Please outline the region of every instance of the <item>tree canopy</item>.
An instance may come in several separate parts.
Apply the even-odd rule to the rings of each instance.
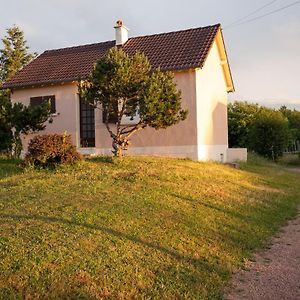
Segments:
[[[3,47],[0,51],[0,84],[11,78],[21,69],[26,65],[34,58],[36,57],[37,53],[30,53],[27,45],[27,41],[25,40],[24,33],[18,26],[14,25],[6,30],[6,36],[2,39]]]
[[[14,157],[19,157],[21,153],[22,147],[21,134],[26,135],[30,133],[42,130],[46,127],[45,123],[48,119],[50,115],[50,105],[47,103],[37,106],[27,106],[21,103],[12,103],[6,95],[0,95],[0,138],[1,150],[5,150],[12,153]]]
[[[269,109],[263,109],[257,116],[257,117],[253,123],[250,132],[250,147],[257,153],[264,156],[277,161],[280,156],[282,156],[283,152],[287,147],[289,143],[290,137],[289,125],[288,120],[281,112]]]
[[[289,109],[285,106],[281,106],[280,110],[284,116],[288,119],[289,123],[289,126],[292,133],[292,138],[295,142],[295,140],[300,141],[300,112],[294,109],[294,110]]]
[[[229,143],[230,147],[245,147],[256,152],[257,153],[275,160],[277,160],[289,146],[296,144],[296,140],[300,141],[300,112],[294,110],[290,110],[284,107],[278,110],[267,108],[256,104],[252,104],[245,102],[239,102],[237,101],[228,105],[229,135]]]
[[[148,126],[157,129],[166,128],[179,122],[185,119],[188,111],[181,108],[181,92],[177,90],[172,72],[162,72],[158,69],[152,70],[149,62],[143,53],[137,53],[131,56],[127,54],[121,49],[114,47],[101,59],[96,63],[89,79],[81,83],[79,87],[79,93],[82,99],[86,101],[91,105],[99,108],[103,110],[103,119],[112,139],[113,153],[117,156],[122,156],[122,151],[127,149],[130,142],[129,139],[134,133]],[[124,118],[127,118],[127,122],[124,122]]]
[[[236,101],[236,102],[228,104],[228,117],[229,143],[230,147],[249,147],[250,142],[249,137],[251,127],[262,108],[257,104],[253,104],[245,102],[240,102]]]

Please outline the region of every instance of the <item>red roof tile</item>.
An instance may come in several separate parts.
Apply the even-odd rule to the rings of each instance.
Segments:
[[[133,54],[137,51],[143,52],[148,58],[153,68],[159,67],[163,70],[181,70],[202,67],[214,40],[217,32],[220,28],[220,24],[216,25],[167,33],[130,38],[122,48],[129,54]],[[39,56],[15,75],[12,79],[3,84],[3,88],[16,88],[20,87],[73,81],[87,78],[91,71],[94,63],[104,55],[111,48],[115,45],[115,41],[109,41],[100,43],[46,51]]]

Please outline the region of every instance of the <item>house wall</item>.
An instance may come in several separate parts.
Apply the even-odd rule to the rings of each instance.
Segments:
[[[215,42],[202,69],[184,71],[175,73],[175,80],[178,87],[182,92],[182,107],[189,110],[187,119],[169,128],[158,130],[147,128],[134,135],[127,154],[152,155],[162,155],[188,158],[202,160],[221,160],[222,153],[224,163],[227,159],[227,150],[228,146],[227,135],[227,89],[216,42]],[[102,112],[97,109],[95,115],[95,128],[96,144],[95,148],[80,148],[79,99],[77,93],[77,87],[76,83],[71,84],[56,85],[38,88],[29,88],[16,90],[12,95],[12,101],[18,101],[29,105],[30,97],[52,95],[56,96],[56,110],[60,115],[53,117],[53,124],[47,123],[46,129],[42,133],[62,133],[66,131],[72,135],[72,140],[82,153],[91,154],[111,154],[111,139],[102,120]],[[24,147],[26,151],[28,141],[33,135],[24,138]]]
[[[21,102],[26,105],[29,105],[31,97],[55,95],[56,103],[56,111],[58,115],[53,117],[53,123],[46,122],[46,129],[38,134],[53,133],[64,133],[65,131],[71,134],[74,145],[79,146],[79,102],[77,92],[77,84],[65,84],[63,85],[49,86],[45,87],[20,89],[16,90],[12,93],[11,98],[13,102]],[[26,151],[28,142],[33,136],[32,134],[26,137],[22,136],[24,149]]]
[[[216,41],[215,40],[203,68],[196,70],[196,90],[197,131],[198,150],[197,155],[198,160],[212,160],[225,162],[227,159],[228,137],[227,110],[227,88],[218,48]]]
[[[229,163],[242,162],[246,162],[247,160],[247,149],[245,148],[229,148],[227,151],[227,162]]]
[[[166,129],[156,130],[149,128],[144,129],[132,137],[132,143],[127,154],[152,155],[161,155],[181,157],[188,157],[193,159],[197,159],[197,139],[196,116],[196,83],[195,70],[181,72],[175,73],[175,80],[179,88],[182,92],[182,105],[184,109],[188,109],[189,113],[186,120],[178,124]],[[77,85],[75,84],[54,85],[45,87],[20,89],[13,91],[12,98],[12,102],[21,102],[28,106],[31,97],[51,95],[55,95],[57,116],[53,116],[53,123],[47,122],[45,130],[37,134],[56,133],[62,133],[67,132],[71,134],[73,143],[79,148],[82,153],[91,154],[111,154],[111,139],[102,120],[102,111],[97,109],[95,113],[95,124],[96,148],[80,148],[79,99],[77,93]],[[26,151],[28,142],[35,135],[29,135],[23,138],[24,151]]]
[[[150,155],[163,155],[181,157],[188,157],[193,159],[197,159],[197,137],[196,114],[196,79],[194,70],[175,73],[175,80],[182,93],[182,106],[184,109],[188,109],[189,113],[186,120],[166,129],[154,130],[156,129],[148,128],[144,129],[132,136],[131,142],[132,142],[127,153],[129,154]],[[112,142],[105,126],[102,121],[102,114],[100,110],[96,110],[96,149],[82,149],[83,152],[87,153],[96,152],[98,154],[111,154],[111,146]]]

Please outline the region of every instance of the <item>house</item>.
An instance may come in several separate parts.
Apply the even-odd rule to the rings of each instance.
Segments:
[[[220,24],[205,27],[151,35],[128,38],[128,29],[123,25],[122,21],[118,21],[115,27],[115,40],[99,43],[46,51],[21,70],[10,80],[4,84],[4,88],[9,88],[12,92],[11,97],[13,101],[17,101],[29,105],[37,105],[46,100],[51,101],[52,121],[48,123],[44,133],[60,133],[67,132],[71,134],[73,142],[82,154],[111,154],[111,139],[103,123],[101,111],[93,108],[79,101],[78,92],[78,80],[87,78],[95,62],[104,55],[111,48],[117,45],[130,54],[140,51],[148,57],[153,68],[159,67],[164,71],[173,71],[178,88],[182,91],[182,106],[189,111],[188,119],[172,127],[158,131],[150,128],[146,128],[133,137],[128,153],[138,155],[162,155],[180,157],[186,157],[197,160],[212,160],[225,162],[237,159],[246,160],[246,154],[245,149],[228,149],[227,102],[227,93],[235,91],[226,52]],[[22,137],[25,149],[31,136]]]

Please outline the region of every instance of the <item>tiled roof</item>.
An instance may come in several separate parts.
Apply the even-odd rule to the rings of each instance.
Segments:
[[[148,57],[153,68],[159,67],[163,70],[181,70],[202,67],[204,63],[217,33],[220,27],[220,23],[216,25],[167,33],[130,38],[122,47],[128,54],[132,54],[138,51],[142,52]],[[3,86],[5,88],[16,88],[20,87],[73,81],[87,78],[91,71],[94,63],[104,55],[109,49],[115,45],[115,41],[109,41],[100,43],[46,51],[39,56],[15,75],[11,80],[6,82]]]

